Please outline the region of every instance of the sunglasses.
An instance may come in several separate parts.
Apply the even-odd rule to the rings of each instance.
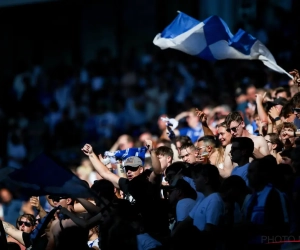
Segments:
[[[241,125],[241,121],[236,127],[228,128],[227,130],[228,132],[232,131],[233,132],[237,132],[238,127]]]
[[[135,172],[139,169],[138,167],[126,166],[124,166],[125,171],[128,172],[128,171]]]
[[[23,224],[27,227],[31,227],[33,225],[29,222],[23,221],[17,221],[18,226],[22,226]]]
[[[293,112],[296,113],[300,113],[300,108],[293,108]]]
[[[51,197],[51,200],[54,202],[58,202],[63,199],[66,199],[68,197],[58,197],[54,196],[56,197]]]

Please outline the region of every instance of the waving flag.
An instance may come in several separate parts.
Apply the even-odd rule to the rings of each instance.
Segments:
[[[21,189],[23,194],[26,194],[30,196],[36,196],[51,195],[66,196],[74,198],[84,198],[95,197],[95,193],[86,184],[70,171],[60,166],[45,154],[41,154],[24,168],[18,169],[11,167],[6,167],[0,170],[0,182],[5,182],[12,188]]]
[[[273,56],[270,52],[261,42],[251,35],[241,29],[233,36],[228,26],[219,16],[212,16],[201,22],[181,12],[177,16],[169,26],[165,28],[163,32],[157,35],[154,39],[153,43],[162,49],[172,48],[194,56],[200,57],[205,60],[213,61],[217,60],[232,59],[261,60],[266,66],[277,72],[286,74],[291,78],[293,77],[279,66],[277,64]]]
[[[107,158],[109,158],[111,163],[116,163],[117,160],[122,160],[122,161],[131,156],[136,156],[140,158],[144,165],[145,156],[148,149],[147,147],[142,147],[138,148],[129,148],[125,150],[119,150],[115,152],[111,152],[107,151],[103,155]]]

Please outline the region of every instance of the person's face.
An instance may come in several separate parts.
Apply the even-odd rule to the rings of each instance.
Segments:
[[[196,145],[198,149],[198,155],[200,155],[204,153],[205,152],[207,152],[208,147],[205,146],[203,141],[201,141],[197,142],[197,145]]]
[[[218,137],[223,147],[225,147],[229,144],[230,144],[232,136],[231,133],[227,132],[225,127],[218,127],[218,135],[219,135]]]
[[[34,230],[35,225],[32,225],[30,221],[26,218],[25,217],[21,217],[17,222],[17,226],[19,230],[23,232],[30,233]]]
[[[163,131],[166,129],[166,122],[161,119],[161,117],[165,117],[164,118],[167,116],[161,116],[160,118],[159,116],[159,120],[158,118],[157,124],[160,130]]]
[[[296,117],[296,115],[294,114],[290,114],[287,116],[288,117],[283,120],[286,122],[292,122],[290,123],[294,122],[294,121]]]
[[[291,136],[285,133],[288,132],[288,131],[294,133],[294,130],[291,128],[284,128],[282,130],[281,129],[280,138],[285,147],[292,147],[295,143],[295,137]]]
[[[284,98],[288,100],[289,99],[286,92],[281,92],[277,94],[276,97],[277,99],[281,97],[282,98]]]
[[[254,87],[250,87],[252,88],[248,88],[247,91],[247,97],[248,101],[253,102],[256,100],[256,88]]]
[[[70,198],[58,197],[53,197],[52,200],[55,207],[59,206],[59,205],[65,208],[68,208],[68,204],[69,206],[72,200]]]
[[[183,161],[188,163],[192,163],[196,162],[196,158],[198,154],[196,150],[191,148],[190,146],[190,148],[182,149],[180,152],[180,157]]]
[[[166,155],[157,155],[158,158],[160,162],[162,170],[164,171],[170,164],[171,162],[171,157]]]
[[[189,112],[189,114],[186,119],[186,120],[189,126],[193,126],[199,123],[199,119],[193,112]]]
[[[259,126],[260,119],[259,116],[255,116],[257,117],[254,117],[254,120],[257,126]]]
[[[134,178],[138,176],[143,172],[143,168],[141,167],[134,167],[136,168],[129,166],[124,166],[126,172],[127,178],[130,181]]]
[[[243,155],[243,154],[242,150],[241,150],[238,142],[233,142],[231,148],[230,154],[232,162],[237,163],[239,163]]]
[[[300,119],[300,107],[299,106],[295,106],[297,107],[293,108],[293,112],[295,116],[299,119]]]
[[[230,123],[229,130],[230,128],[230,132],[232,136],[233,137],[241,137],[243,133],[244,123],[243,121],[238,123],[237,121],[233,121]]]
[[[272,152],[273,148],[273,145],[270,140],[270,136],[268,135],[267,135],[264,137],[267,143],[269,150],[269,152]]]
[[[11,192],[8,190],[4,188],[5,189],[1,189],[0,194],[1,198],[4,204],[5,203],[9,203],[12,199],[13,198]]]
[[[121,150],[125,150],[125,149],[133,147],[133,143],[132,142],[128,142],[128,140],[127,136],[121,136],[119,139],[119,149]]]

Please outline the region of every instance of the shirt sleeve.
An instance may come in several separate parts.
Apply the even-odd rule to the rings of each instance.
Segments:
[[[176,212],[177,222],[184,221],[182,220],[186,219],[189,214],[190,210],[191,212],[192,206],[192,205],[184,201],[182,202],[178,202],[176,208]]]
[[[206,210],[206,224],[218,225],[221,217],[223,216],[224,212],[224,204],[221,202],[223,201],[212,199],[209,203]]]
[[[129,183],[128,179],[127,179],[123,177],[122,176],[119,180],[119,184],[118,182],[121,191],[123,191],[123,193],[127,194],[129,191]]]

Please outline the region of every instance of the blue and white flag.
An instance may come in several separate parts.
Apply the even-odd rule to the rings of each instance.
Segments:
[[[141,147],[139,148],[129,148],[125,150],[119,150],[115,152],[112,152],[106,151],[104,154],[105,157],[110,159],[110,162],[114,164],[115,163],[119,160],[123,161],[129,157],[133,156],[137,156],[138,157],[142,160],[143,164],[145,159],[146,153],[148,149],[147,147]]]
[[[170,48],[178,50],[191,55],[199,57],[205,60],[213,61],[217,60],[230,59],[260,60],[268,67],[277,72],[286,74],[291,78],[293,77],[279,66],[277,64],[273,56],[270,52],[261,42],[251,35],[241,29],[233,36],[228,26],[219,16],[211,16],[202,22],[199,21],[181,12],[177,16],[170,25],[155,37],[153,43],[162,49],[166,49]]]
[[[11,167],[5,167],[0,170],[0,182],[6,183],[10,188],[18,190],[29,196],[41,196],[48,195],[67,196],[73,198],[82,198],[97,197],[95,193],[89,187],[89,186],[70,171],[59,165],[50,158],[46,154],[42,153],[25,167],[18,169]]]

